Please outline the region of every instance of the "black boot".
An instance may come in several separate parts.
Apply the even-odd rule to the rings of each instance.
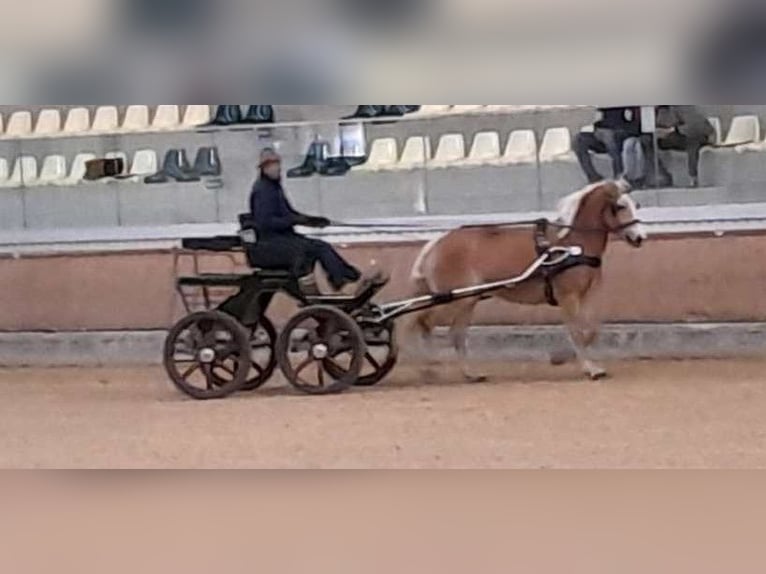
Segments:
[[[165,176],[174,179],[179,182],[193,182],[200,181],[199,175],[195,174],[190,165],[185,150],[181,149],[171,149],[166,154],[162,170]]]
[[[220,176],[222,171],[218,149],[217,147],[203,147],[198,150],[195,160],[193,173],[199,176],[217,177]]]
[[[351,116],[347,116],[341,119],[360,119],[358,118],[366,119],[373,118],[381,116],[384,112],[386,106],[378,105],[360,105],[355,112]]]
[[[351,168],[351,167],[346,159],[342,157],[335,157],[329,158],[318,168],[319,173],[324,176],[344,176]]]
[[[310,146],[304,161],[301,165],[293,168],[287,171],[287,178],[298,178],[309,177],[325,169],[326,157],[329,150],[329,144],[325,142],[313,142]]]
[[[257,124],[274,123],[275,120],[273,106],[269,105],[250,105],[246,114],[242,122],[250,124]]]
[[[216,112],[216,115],[211,124],[212,125],[226,126],[236,124],[242,122],[242,117],[241,110],[239,105],[219,105]]]

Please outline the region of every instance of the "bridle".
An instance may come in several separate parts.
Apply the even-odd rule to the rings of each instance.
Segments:
[[[602,209],[601,216],[601,221],[604,223],[603,227],[589,227],[563,224],[554,221],[540,220],[534,223],[538,224],[542,221],[546,221],[547,225],[560,229],[564,229],[572,231],[587,233],[598,233],[617,234],[632,226],[643,223],[640,219],[636,218],[624,223],[613,226],[607,225],[604,221],[604,212],[608,209],[612,211],[612,215],[616,216],[619,210],[615,204],[608,204]]]

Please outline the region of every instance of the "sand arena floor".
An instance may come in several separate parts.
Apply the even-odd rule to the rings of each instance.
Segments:
[[[554,367],[542,364],[484,364],[492,379],[485,384],[464,384],[446,364],[438,382],[423,383],[419,370],[411,366],[400,367],[380,386],[328,397],[297,395],[278,378],[259,391],[218,401],[198,402],[185,398],[170,384],[161,368],[129,369],[0,370],[0,468],[590,468],[766,468],[766,359],[730,361],[654,361],[610,363],[611,379],[595,383],[582,380],[575,366]]]

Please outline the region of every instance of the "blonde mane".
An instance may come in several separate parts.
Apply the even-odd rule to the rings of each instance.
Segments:
[[[589,185],[582,189],[566,196],[559,201],[557,207],[558,214],[556,222],[566,226],[572,226],[578,214],[583,201],[590,193],[603,184],[603,182],[598,182]],[[563,238],[567,236],[572,229],[564,228],[559,233],[559,238]]]

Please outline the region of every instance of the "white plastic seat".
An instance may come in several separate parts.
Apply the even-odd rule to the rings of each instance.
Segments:
[[[372,171],[376,170],[387,169],[394,167],[397,161],[398,152],[396,139],[392,138],[380,138],[373,141],[367,161],[356,169],[364,171],[368,170]]]
[[[61,131],[61,112],[57,109],[43,109],[38,116],[37,123],[34,131],[35,135],[46,136],[57,134]]]
[[[546,130],[540,150],[540,162],[547,162],[554,161],[572,153],[572,148],[571,135],[569,129],[565,127],[559,127]]]
[[[397,168],[402,169],[412,169],[425,167],[426,162],[430,157],[430,141],[427,137],[419,136],[411,136],[406,140],[404,149],[401,158],[397,164]]]
[[[6,136],[11,137],[21,137],[30,135],[32,132],[32,114],[28,111],[16,111],[10,116],[6,132]]]
[[[92,153],[78,153],[73,161],[70,172],[68,176],[63,183],[69,185],[75,185],[83,181],[86,173],[86,162],[96,159],[96,155]]]
[[[10,177],[7,181],[7,187],[20,187],[24,185],[35,185],[38,177],[38,166],[37,159],[32,156],[21,156],[16,159],[13,171]]]
[[[444,114],[449,113],[451,105],[422,105],[420,109],[417,113],[417,115],[440,115]]]
[[[450,111],[451,113],[456,114],[479,113],[477,112],[485,111],[486,105],[453,105]]]
[[[90,130],[90,112],[87,108],[81,107],[70,109],[67,115],[63,131],[67,134],[74,134],[85,133]]]
[[[0,187],[5,187],[7,182],[9,178],[9,171],[8,160],[5,158],[0,158]]]
[[[734,146],[753,143],[760,141],[760,127],[758,117],[754,115],[746,115],[742,116],[736,116],[733,120],[726,138],[723,144],[725,146]]]
[[[465,159],[465,143],[463,135],[458,133],[441,135],[434,159],[433,164],[440,165],[447,165],[454,162],[458,162]]]
[[[194,127],[206,124],[210,122],[212,118],[209,105],[188,105],[184,114],[182,125],[189,127]]]
[[[96,111],[92,127],[92,131],[97,132],[114,132],[119,130],[119,116],[117,107],[113,106],[99,106]]]
[[[36,183],[40,185],[55,185],[60,183],[67,178],[67,165],[66,158],[62,155],[51,155],[44,158],[39,178]]]
[[[138,150],[133,157],[130,173],[132,175],[151,175],[157,173],[158,169],[158,160],[156,152],[151,149],[145,149],[143,150]]]
[[[715,145],[720,145],[723,139],[722,136],[722,127],[720,118],[716,117],[707,117],[708,121],[713,127],[715,131]]]
[[[492,131],[478,132],[474,138],[468,159],[468,163],[480,164],[493,162],[498,160],[500,156],[500,140],[498,132]]]
[[[149,107],[146,105],[129,105],[126,111],[122,127],[123,131],[145,131],[149,129]]]
[[[178,105],[158,105],[155,114],[154,119],[151,126],[156,129],[174,129],[179,127],[180,123],[180,111]]]
[[[511,133],[502,158],[502,163],[514,164],[525,163],[536,163],[537,148],[534,130],[524,129],[526,130],[516,130]]]

